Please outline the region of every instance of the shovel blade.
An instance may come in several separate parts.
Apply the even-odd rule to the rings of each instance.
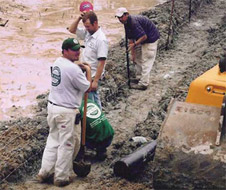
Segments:
[[[91,163],[86,162],[83,160],[79,161],[74,161],[73,164],[73,169],[77,176],[81,177],[85,177],[90,173],[91,169]]]

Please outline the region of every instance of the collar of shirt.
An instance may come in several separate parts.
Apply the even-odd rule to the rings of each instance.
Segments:
[[[129,15],[127,21],[127,23],[125,24],[127,27],[131,27],[132,25],[132,19],[131,15]]]
[[[91,36],[96,39],[97,38],[99,33],[101,32],[101,28],[99,27],[97,31],[92,35]]]
[[[87,30],[87,32],[89,39],[90,37],[96,39],[98,38],[98,34],[101,32],[101,28],[99,27],[97,31],[91,35]]]

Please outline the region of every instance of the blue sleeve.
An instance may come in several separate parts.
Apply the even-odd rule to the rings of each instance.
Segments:
[[[140,18],[136,18],[134,19],[133,20],[133,28],[134,38],[137,39],[138,39],[143,36],[146,35],[146,34],[142,26],[141,25],[141,24],[138,19]]]

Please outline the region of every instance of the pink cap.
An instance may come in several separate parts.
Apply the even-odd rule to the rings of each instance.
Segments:
[[[81,3],[80,6],[80,10],[81,12],[88,11],[86,12],[90,11],[93,11],[93,6],[90,2],[86,1],[85,1]]]

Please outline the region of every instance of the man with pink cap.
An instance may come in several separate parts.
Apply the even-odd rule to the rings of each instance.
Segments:
[[[101,103],[98,91],[99,82],[103,77],[105,65],[108,53],[108,41],[105,35],[100,27],[99,28],[97,15],[93,12],[93,7],[91,3],[87,2],[83,2],[80,6],[81,15],[75,20],[69,28],[69,32],[76,34],[79,39],[84,41],[85,48],[83,50],[81,60],[84,63],[88,63],[91,67],[92,80],[91,89],[89,93],[89,97],[88,98],[92,100],[102,109],[101,104]],[[78,27],[79,23],[82,19],[83,24],[85,28],[80,28]]]

